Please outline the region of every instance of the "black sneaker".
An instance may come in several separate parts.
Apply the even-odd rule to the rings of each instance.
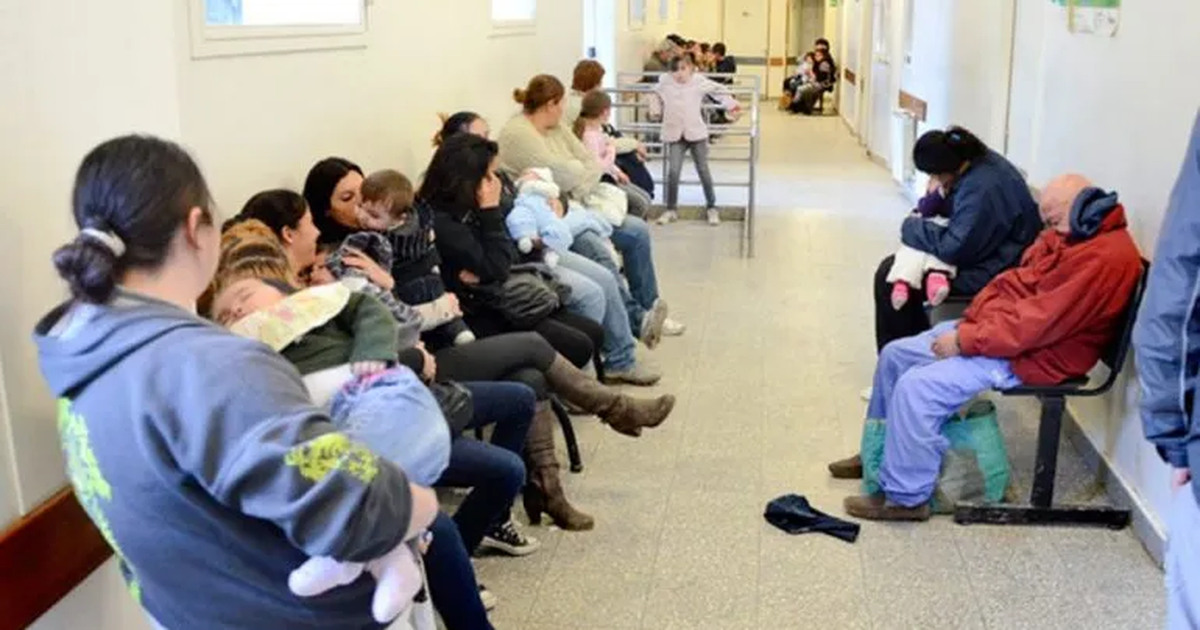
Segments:
[[[498,605],[498,598],[481,583],[478,586],[480,599],[486,612],[492,611]]]
[[[504,523],[495,527],[485,535],[481,543],[481,548],[492,549],[513,556],[526,556],[535,552],[540,548],[540,543],[537,539],[526,536],[520,532],[512,521],[508,520]]]

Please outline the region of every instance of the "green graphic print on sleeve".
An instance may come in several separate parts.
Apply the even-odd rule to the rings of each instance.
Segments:
[[[289,449],[285,459],[286,464],[296,468],[303,477],[314,482],[319,482],[332,472],[339,471],[345,472],[365,484],[371,483],[379,471],[377,456],[364,446],[353,441],[343,433],[331,432]]]
[[[112,501],[112,488],[104,477],[91,447],[88,428],[83,418],[74,412],[71,402],[65,398],[59,400],[57,422],[68,475],[76,494],[77,499],[89,517],[118,557],[129,590],[134,600],[140,603],[141,597],[140,585],[120,550],[103,509],[103,504]]]

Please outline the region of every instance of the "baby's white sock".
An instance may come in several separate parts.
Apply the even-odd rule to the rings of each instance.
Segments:
[[[341,562],[329,557],[312,557],[289,574],[288,582],[290,590],[299,597],[310,597],[324,593],[337,587],[349,584],[355,580],[362,574],[364,567],[363,563]]]

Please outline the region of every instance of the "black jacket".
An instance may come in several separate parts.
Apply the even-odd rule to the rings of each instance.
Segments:
[[[502,283],[508,279],[511,266],[518,260],[517,251],[506,228],[503,211],[499,208],[479,210],[450,210],[434,207],[434,226],[436,237],[436,246],[441,258],[441,274],[447,289],[458,296],[465,310],[470,311],[481,306],[478,293],[487,286]],[[468,271],[479,278],[479,285],[467,285],[458,277],[461,271]]]

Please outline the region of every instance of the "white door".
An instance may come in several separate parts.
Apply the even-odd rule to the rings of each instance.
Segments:
[[[867,127],[868,149],[875,156],[886,161],[891,160],[892,113],[893,105],[897,100],[893,89],[891,61],[892,55],[891,43],[890,0],[874,0],[872,14],[871,61],[869,78],[867,82],[870,118]]]
[[[738,73],[758,76],[763,88],[763,93],[767,92],[766,86],[769,27],[769,0],[725,0],[724,5],[723,40],[730,54],[734,55],[738,63]]]
[[[616,77],[616,40],[615,35],[616,13],[616,0],[584,0],[583,11],[583,57],[598,60],[607,71],[606,83],[612,84]]]

